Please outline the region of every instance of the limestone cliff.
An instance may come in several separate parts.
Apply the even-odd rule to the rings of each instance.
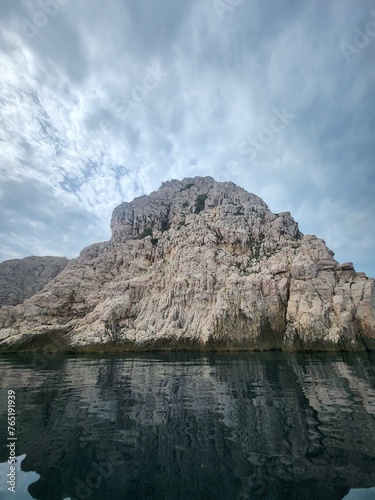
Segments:
[[[0,306],[5,305],[15,305],[19,304],[39,291],[60,272],[67,266],[68,259],[64,257],[57,257],[47,256],[43,257],[33,256],[20,259],[13,259],[4,261],[0,263]]]
[[[323,241],[314,236],[302,234],[288,211],[274,215],[260,198],[229,182],[221,184],[208,176],[164,182],[158,191],[122,204],[115,209],[111,220],[112,236],[110,241],[89,246],[42,290],[16,307],[5,306],[0,309],[0,350],[44,350],[75,351],[174,349],[275,349],[292,350],[371,349],[375,347],[375,299],[374,280],[361,273],[356,273],[351,263],[338,264]]]

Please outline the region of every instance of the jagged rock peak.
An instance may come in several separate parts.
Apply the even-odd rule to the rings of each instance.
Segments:
[[[324,241],[312,235],[303,235],[289,212],[274,214],[260,198],[229,182],[216,182],[210,177],[195,177],[163,183],[159,190],[118,206],[112,216],[112,237],[110,241],[94,244],[82,250],[81,254],[41,290],[22,304],[0,308],[0,351],[55,349],[77,351],[176,349],[279,349],[286,350],[375,349],[375,281],[362,273],[356,273],[351,263],[339,264]]]
[[[204,211],[211,211],[216,208],[223,215],[232,211],[244,215],[255,211],[261,216],[271,212],[263,200],[231,182],[217,182],[211,176],[201,177],[185,178],[181,181],[173,179],[162,183],[161,187],[147,196],[146,195],[135,198],[132,202],[125,202],[121,204],[114,210],[111,223],[113,241],[121,241],[138,238],[156,232],[163,232],[172,226],[176,227],[186,223],[186,219],[200,215]]]

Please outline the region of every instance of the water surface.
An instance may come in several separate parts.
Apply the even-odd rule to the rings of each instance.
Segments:
[[[53,500],[72,499],[258,499],[308,499],[330,500],[375,498],[375,360],[372,354],[317,354],[311,355],[270,353],[204,354],[167,353],[157,354],[128,355],[121,357],[59,356],[48,359],[39,355],[0,356],[0,498]],[[7,468],[7,392],[10,388],[16,392],[18,469],[16,495],[6,492],[4,474]]]

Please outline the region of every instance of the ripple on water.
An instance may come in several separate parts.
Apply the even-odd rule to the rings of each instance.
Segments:
[[[6,429],[6,390],[10,387],[16,390],[18,414],[19,450],[27,455],[23,463],[24,471],[33,471],[41,477],[29,485],[29,491],[36,498],[51,500],[77,496],[75,490],[78,478],[86,484],[88,475],[103,462],[108,463],[111,452],[118,451],[121,461],[106,467],[111,473],[92,494],[91,498],[108,498],[108,490],[113,500],[125,498],[216,498],[270,498],[323,498],[329,500],[339,500],[354,488],[371,488],[375,483],[375,419],[374,374],[365,357],[337,356],[329,357],[243,353],[242,354],[198,356],[183,354],[112,357],[56,357],[39,369],[27,360],[0,358],[1,379],[0,428]],[[6,448],[0,444],[0,461],[6,462]]]

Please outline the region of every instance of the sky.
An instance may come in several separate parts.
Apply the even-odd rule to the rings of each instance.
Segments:
[[[314,234],[325,240],[339,262],[353,261],[356,269],[375,277],[374,249],[375,245],[375,140],[375,0],[121,0],[0,0],[0,261],[32,255],[62,255],[75,258],[85,245],[110,239],[110,220],[113,209],[122,202],[155,190],[167,179],[209,175],[220,181],[231,181],[263,198],[273,212],[290,211],[304,234]]]

